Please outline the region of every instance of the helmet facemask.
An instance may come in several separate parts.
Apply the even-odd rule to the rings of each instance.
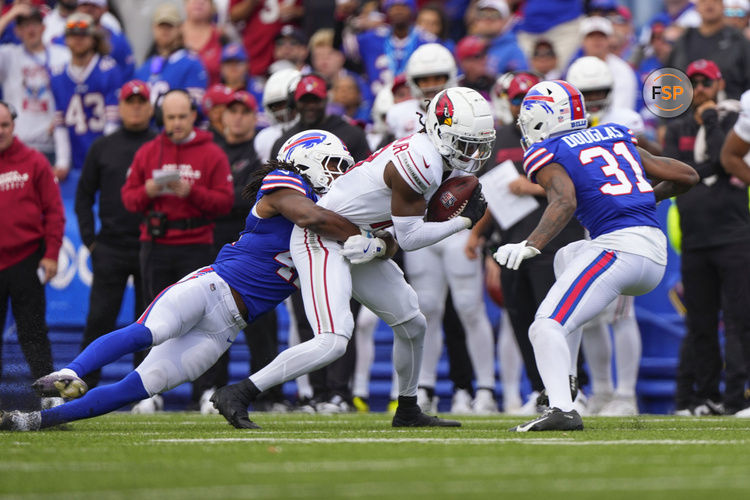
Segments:
[[[494,133],[485,137],[477,138],[456,135],[448,131],[443,131],[438,133],[443,140],[443,143],[449,152],[445,157],[452,168],[471,173],[478,171],[484,163],[490,157],[495,138]]]
[[[309,159],[313,160],[294,164],[299,170],[301,175],[312,185],[315,192],[320,195],[327,193],[330,188],[330,184],[338,177],[351,168],[354,162],[351,156],[339,156],[326,154],[325,152],[317,152],[309,155]]]

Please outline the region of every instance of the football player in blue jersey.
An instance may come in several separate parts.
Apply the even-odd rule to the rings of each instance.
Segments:
[[[297,277],[289,252],[290,235],[295,224],[342,241],[360,232],[359,228],[344,218],[315,204],[318,193],[326,192],[329,182],[353,165],[353,159],[336,135],[321,131],[306,131],[289,139],[284,150],[291,151],[286,162],[271,161],[253,177],[242,194],[254,203],[238,240],[223,247],[213,264],[198,270],[162,291],[136,322],[97,339],[64,368],[37,380],[33,387],[41,394],[50,394],[72,400],[53,409],[40,412],[0,412],[0,430],[38,430],[63,423],[108,413],[129,403],[144,399],[196,378],[213,365],[229,347],[246,324],[273,308],[295,290]],[[125,355],[152,346],[144,361],[119,382],[87,391],[83,376]]]
[[[540,306],[529,331],[538,367],[549,398],[549,410],[530,422],[514,427],[511,431],[583,430],[583,420],[574,408],[569,378],[575,374],[581,337],[581,326],[599,313],[618,295],[642,295],[652,290],[661,280],[667,260],[666,239],[656,217],[656,202],[687,191],[698,181],[698,174],[689,166],[676,160],[653,156],[638,146],[633,133],[625,127],[611,123],[589,128],[582,93],[567,81],[543,81],[531,88],[524,100],[518,120],[524,149],[524,168],[528,178],[545,189],[549,204],[537,226],[525,241],[501,245],[494,257],[499,263],[511,269],[518,269],[522,261],[534,257],[565,225],[574,214],[590,233],[591,239],[574,242],[560,250],[556,256],[573,255]]]

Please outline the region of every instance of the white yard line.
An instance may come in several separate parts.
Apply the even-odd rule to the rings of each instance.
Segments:
[[[294,438],[258,436],[260,437],[214,438],[191,438],[153,439],[149,442],[181,444],[206,443],[252,442],[265,443],[336,444],[347,443],[353,444],[358,443],[429,443],[462,445],[467,444],[477,445],[507,443],[514,443],[534,445],[555,445],[578,446],[598,445],[603,446],[652,445],[742,445],[747,444],[749,440],[716,440],[628,439],[607,441],[585,440],[579,440],[560,438],[431,438],[424,437],[404,438]]]

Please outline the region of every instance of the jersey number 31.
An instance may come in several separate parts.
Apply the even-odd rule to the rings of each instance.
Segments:
[[[632,192],[633,185],[631,181],[628,177],[626,171],[621,168],[619,162],[611,152],[601,146],[596,146],[579,151],[579,159],[584,166],[589,164],[597,158],[601,158],[607,163],[600,167],[605,176],[609,177],[614,176],[617,182],[608,182],[601,185],[599,189],[603,194],[615,196],[626,195]],[[645,179],[642,167],[633,155],[624,142],[616,142],[612,149],[614,154],[625,159],[630,166],[635,177],[636,182],[636,186],[641,193],[653,192],[653,188],[649,182]]]

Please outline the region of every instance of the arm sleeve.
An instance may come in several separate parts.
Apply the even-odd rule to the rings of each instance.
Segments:
[[[541,168],[549,163],[553,161],[554,155],[552,152],[541,146],[533,147],[533,146],[525,153],[523,165],[524,170],[529,180],[535,183],[535,178],[536,174]]]
[[[742,94],[740,101],[741,103],[741,111],[733,129],[736,134],[745,142],[750,143],[750,90],[749,90]]]
[[[425,222],[421,216],[408,216],[402,217],[392,216],[396,237],[399,244],[405,251],[413,251],[434,244],[451,235],[469,227],[471,223],[468,218],[459,216],[444,222]]]
[[[46,249],[44,257],[57,261],[62,243],[65,223],[65,216],[59,187],[55,179],[49,164],[43,156],[39,153],[37,184],[37,189],[40,194],[40,199],[42,207],[43,219],[44,237]]]
[[[75,197],[75,212],[77,217],[79,230],[83,242],[86,247],[90,247],[95,242],[95,223],[93,209],[92,210],[95,200],[95,196],[99,186],[100,174],[97,161],[99,148],[97,143],[94,143],[86,156],[77,187]]]
[[[55,127],[53,135],[55,148],[55,160],[56,166],[66,169],[70,168],[72,154],[70,140],[67,128],[61,124]],[[63,114],[57,110],[56,114]]]

